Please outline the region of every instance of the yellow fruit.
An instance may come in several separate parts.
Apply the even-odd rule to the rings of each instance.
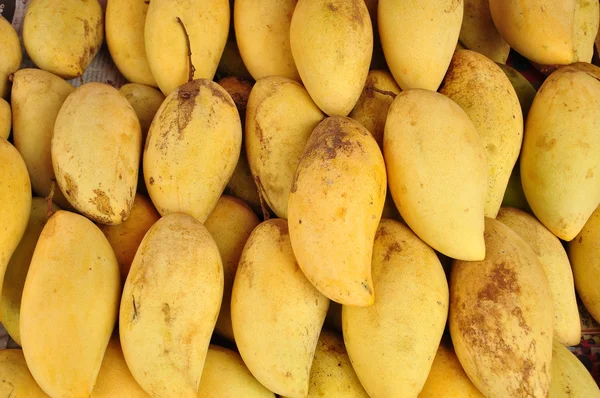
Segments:
[[[9,91],[9,76],[18,70],[22,61],[22,52],[19,37],[12,26],[4,17],[0,16],[0,98],[6,97]]]
[[[400,89],[389,72],[382,70],[371,70],[368,75],[363,91],[358,101],[349,116],[351,118],[362,124],[374,137],[380,147],[383,148],[383,140],[385,124],[389,108],[396,95],[400,93]]]
[[[139,119],[142,133],[142,143],[145,143],[147,134],[154,117],[163,101],[165,100],[165,96],[158,90],[152,87],[142,84],[130,83],[122,86],[119,90],[122,95],[124,95],[134,110]]]
[[[141,130],[139,121],[133,109],[125,97],[109,84],[93,83],[86,83],[67,97],[56,118],[51,146],[52,162],[58,185],[73,207],[86,216],[99,223],[110,225],[120,224],[128,218],[132,207],[137,185],[141,145]]]
[[[384,136],[384,155],[386,162],[389,186],[395,203],[402,217],[413,231],[431,247],[452,258],[471,260],[482,260],[486,256],[483,236],[484,226],[484,208],[487,191],[487,162],[483,144],[475,126],[467,114],[457,104],[441,94],[419,89],[399,93],[389,109]]]
[[[328,308],[329,300],[313,287],[300,270],[294,258],[286,221],[279,219],[271,219],[264,222],[254,229],[247,242],[242,253],[234,282],[231,301],[231,319],[237,347],[245,363],[256,379],[268,389],[280,395],[294,398],[306,397],[309,387],[309,375],[317,342]]]
[[[358,100],[365,83],[370,66],[373,48],[373,34],[371,20],[364,1],[332,0],[327,2],[320,0],[299,0],[293,14],[290,30],[291,49],[300,77],[310,95],[325,114],[343,116],[348,115]]]
[[[443,341],[439,346],[427,379],[421,392],[419,393],[418,398],[484,398],[483,394],[474,386],[463,369],[452,347]]]
[[[574,54],[574,60],[591,63],[594,53],[594,39],[599,30],[600,18],[600,3],[594,0],[576,0],[574,19],[574,32],[573,36]]]
[[[331,300],[347,305],[369,306],[374,302],[374,294],[371,276],[371,262],[373,243],[385,201],[387,186],[384,161],[376,141],[362,125],[347,117],[334,116],[326,119],[315,128],[300,159],[289,196],[288,213],[291,242],[300,268],[315,287]]]
[[[160,217],[150,200],[141,194],[136,194],[133,203],[130,215],[127,220],[118,225],[99,225],[99,227],[106,237],[114,251],[120,268],[121,282],[124,284],[136,253],[141,242],[147,232]]]
[[[2,323],[5,328],[11,337],[17,344],[21,344],[19,325],[20,309],[23,289],[35,247],[43,228],[48,220],[48,206],[47,202],[44,198],[34,197],[31,202],[31,211],[26,229],[8,264],[4,278],[4,283],[1,294],[0,303],[0,313],[2,313]],[[56,205],[52,205],[52,211],[60,210]]]
[[[211,345],[208,351],[200,385],[198,397],[205,398],[274,398],[275,395],[258,382],[250,372],[237,352],[221,347],[215,345]]]
[[[146,54],[144,35],[146,17],[150,1],[143,0],[108,0],[106,7],[106,40],[111,57],[120,72],[128,81],[156,87],[157,85],[149,66]]]
[[[255,80],[270,76],[280,76],[300,81],[300,77],[295,65],[290,46],[290,26],[297,0],[286,0],[282,1],[272,0],[239,0],[234,3],[234,14],[235,34],[240,53],[244,63]]]
[[[23,290],[20,312],[20,332],[23,351],[29,368],[36,381],[47,394],[54,397],[89,397],[95,383],[103,357],[117,318],[120,289],[119,272],[117,261],[110,245],[100,230],[91,221],[80,215],[62,210],[55,213],[46,223],[35,248]]]
[[[552,74],[544,83],[538,92],[530,110],[525,127],[525,136],[520,160],[522,186],[528,202],[536,216],[550,231],[563,240],[570,241],[578,234],[585,223],[600,202],[600,80],[600,68],[587,64],[576,64],[562,67]]]
[[[600,389],[588,370],[578,358],[567,348],[557,341],[553,341],[553,346],[552,369],[552,379],[550,389],[549,398],[577,397],[586,398],[596,398],[600,397]]]
[[[212,332],[218,315],[223,293],[223,269],[217,246],[207,229],[193,217],[182,213],[173,213],[163,217],[152,226],[142,241],[133,262],[123,290],[119,318],[119,332],[124,356],[134,378],[147,393],[152,396],[197,397],[200,380]]]
[[[230,17],[229,1],[225,0],[206,0],[202,1],[190,0],[152,0],[149,5],[145,22],[145,45],[148,62],[153,75],[161,91],[166,95],[170,94],[174,89],[188,81],[191,67],[188,55],[191,51],[191,59],[194,69],[193,78],[198,79],[202,78],[211,80],[214,76],[226,43],[229,29]]]
[[[17,398],[21,397],[34,398],[47,398],[48,396],[39,387],[29,371],[22,351],[18,349],[5,349],[0,351],[0,374],[2,378],[2,382],[0,382],[0,396]]]
[[[536,94],[536,90],[530,82],[517,70],[505,64],[498,64],[498,65],[508,77],[519,99],[519,100],[523,114],[523,119],[526,120],[532,103]]]
[[[123,355],[118,337],[113,337],[108,344],[98,376],[96,383],[92,392],[91,398],[149,398],[149,396],[139,385],[135,380],[128,368]]]
[[[83,74],[100,49],[103,42],[104,32],[103,10],[97,0],[74,1],[70,0],[33,0],[29,3],[23,22],[23,42],[28,55],[37,67],[67,79],[72,79]]]
[[[232,174],[240,155],[242,135],[240,118],[235,104],[228,93],[219,85],[209,80],[199,79],[185,84],[171,93],[162,104],[149,131],[144,152],[143,164],[145,181],[152,201],[161,215],[176,212],[187,213],[204,222],[216,204]]]
[[[420,88],[436,91],[441,83],[450,62],[457,43],[463,18],[463,2],[455,0],[426,0],[417,2],[412,1],[380,0],[378,10],[379,31],[384,54],[391,72],[399,86],[404,90],[412,88]]]
[[[517,162],[509,179],[502,203],[502,206],[507,207],[513,207],[527,212],[531,212],[531,210],[524,195],[523,191],[519,169],[520,167]]]
[[[11,131],[12,119],[12,114],[10,104],[0,97],[0,138],[8,139]]]
[[[495,26],[490,13],[489,0],[464,0],[464,14],[459,39],[466,48],[482,54],[493,61],[503,64],[506,62],[510,51],[510,47],[502,37]]]
[[[13,137],[15,146],[21,154],[27,166],[33,190],[39,196],[46,197],[50,194],[52,182],[55,178],[51,155],[51,144],[56,118],[66,98],[76,89],[65,81],[52,73],[37,69],[28,68],[20,70],[14,74],[11,95],[11,102],[13,110]],[[63,208],[72,207],[56,185],[53,200]]]
[[[448,286],[443,268],[434,251],[405,226],[394,220],[382,220],[377,232],[373,252],[373,280],[376,296],[374,305],[364,308],[343,305],[342,314],[343,334],[346,347],[357,375],[370,397],[416,397],[425,383],[444,330],[448,313]]]
[[[233,197],[223,195],[219,200],[204,224],[216,243],[223,263],[224,279],[224,293],[220,313],[215,328],[215,332],[234,342],[234,337],[231,322],[231,293],[240,257],[246,242],[251,233],[259,223],[258,216],[242,201]]]
[[[4,139],[0,139],[0,184],[0,216],[2,232],[0,236],[0,293],[2,289],[2,282],[10,259],[18,245],[26,229],[31,211],[31,185],[25,164],[17,149]]]
[[[484,212],[485,216],[495,218],[501,205],[509,179],[520,152],[523,136],[523,117],[518,97],[510,81],[498,66],[484,55],[468,50],[462,50],[455,53],[441,88],[439,92],[445,95],[460,105],[473,122],[478,131],[485,148],[488,168],[488,180],[487,194]]]
[[[313,101],[303,86],[294,80],[278,76],[270,76],[259,80],[252,89],[248,102],[245,129],[245,146],[251,172],[266,202],[278,217],[288,219],[288,198],[297,166],[309,138],[314,128],[326,117]]]
[[[486,218],[485,230],[486,260],[473,262],[455,261],[452,267],[450,291],[450,331],[458,359],[472,382],[487,398],[520,396],[546,397],[549,389],[552,353],[553,307],[549,284],[537,256],[528,244],[507,226],[493,219]]]
[[[241,150],[240,156],[233,173],[224,191],[227,194],[241,199],[251,207],[256,213],[261,214],[261,205],[257,186],[251,173],[246,154],[245,148]]]

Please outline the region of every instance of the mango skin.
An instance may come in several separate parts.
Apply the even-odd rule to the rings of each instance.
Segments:
[[[42,389],[52,397],[89,397],[94,385],[118,315],[118,305],[120,297],[120,285],[118,263],[110,245],[100,230],[91,221],[80,215],[61,210],[53,214],[44,227],[35,248],[23,290],[20,318],[20,330],[22,347],[30,371]]]
[[[19,398],[48,398],[48,395],[43,392],[37,384],[28,369],[22,350],[18,349],[4,349],[0,351],[0,373],[4,381],[0,385],[0,396]]]
[[[493,61],[504,64],[509,56],[510,47],[502,37],[495,26],[491,16],[488,0],[464,0],[464,14],[459,39],[466,48],[482,54]]]
[[[223,268],[217,246],[207,229],[193,217],[182,213],[173,213],[163,217],[152,226],[143,239],[134,259],[123,290],[119,318],[119,333],[124,357],[134,378],[150,396],[197,397],[199,384],[210,340],[219,311],[223,293]]]
[[[463,18],[464,1],[450,0],[427,0],[416,2],[401,2],[394,0],[380,0],[378,7],[378,22],[381,41],[386,60],[391,72],[399,86],[404,90],[412,88],[421,88],[436,91],[443,79],[451,59],[457,43]]]
[[[51,155],[51,142],[54,132],[54,127],[57,116],[65,100],[75,89],[72,85],[52,73],[38,69],[26,68],[16,72],[13,77],[13,85],[11,93],[11,102],[13,110],[13,136],[14,144],[21,154],[27,166],[33,191],[39,196],[46,197],[50,194],[52,183],[55,178]],[[53,201],[57,202],[64,210],[72,207],[62,193],[59,187],[55,185]]]
[[[12,113],[11,108],[9,103],[4,100],[5,99],[0,98],[0,138],[8,139],[11,131],[12,119]]]
[[[18,34],[9,22],[5,18],[0,16],[0,98],[6,98],[9,92],[10,85],[9,76],[18,70],[21,65],[22,59],[22,53],[21,46]]]
[[[143,158],[144,177],[149,194],[157,210],[162,216],[174,212],[183,212],[191,215],[203,223],[213,209],[232,175],[241,152],[242,132],[240,118],[236,106],[231,97],[221,86],[209,80],[199,79],[180,86],[168,96],[159,109],[148,133]]]
[[[55,74],[66,79],[72,79],[83,74],[100,49],[104,38],[104,15],[98,0],[85,0],[81,1],[63,0],[32,0],[28,5],[23,24],[23,42],[28,55],[39,68]]]
[[[408,226],[423,240],[434,249],[452,258],[471,260],[482,260],[485,256],[485,247],[483,238],[485,201],[487,193],[487,162],[484,147],[477,129],[469,117],[459,105],[442,94],[420,89],[413,89],[401,93],[395,98],[389,110],[384,135],[384,155],[387,169],[389,188],[397,208]],[[435,152],[435,158],[428,155]]]
[[[231,300],[231,318],[236,344],[244,362],[257,380],[270,390],[280,395],[293,398],[306,397],[309,389],[309,376],[318,339],[328,310],[329,300],[314,287],[299,269],[290,241],[287,222],[280,219],[270,219],[256,227],[247,241],[241,256],[234,282]],[[272,289],[285,284],[286,289]]]
[[[365,3],[361,0],[333,0],[326,2],[319,0],[299,0],[292,18],[290,30],[291,49],[300,77],[310,95],[325,114],[343,116],[348,115],[358,100],[365,83],[370,66],[373,48],[373,34],[371,20]]]
[[[558,341],[553,341],[553,347],[552,370],[552,380],[550,388],[549,398],[577,397],[596,398],[600,398],[600,389],[588,370],[579,359],[567,348]]]
[[[482,261],[453,261],[450,285],[450,314],[449,318],[450,332],[457,356],[463,368],[473,383],[486,397],[495,398],[511,396],[532,396],[547,397],[550,386],[554,310],[548,281],[536,254],[526,242],[507,226],[491,218],[486,218],[485,230],[486,258]]]
[[[228,0],[207,0],[203,1],[187,0],[152,0],[148,8],[144,28],[145,47],[150,70],[163,94],[168,95],[179,86],[187,82],[189,78],[188,44],[182,26],[178,23],[177,18],[181,19],[189,38],[192,63],[195,69],[193,78],[198,79],[202,78],[211,80],[214,76],[226,43],[229,30],[230,16],[230,8]]]
[[[304,149],[313,130],[325,117],[302,85],[294,80],[277,76],[271,76],[259,80],[254,86],[250,94],[246,113],[245,134],[245,146],[250,169],[264,199],[277,216],[284,219],[288,219],[288,200],[295,172]]]
[[[537,92],[533,86],[520,72],[508,65],[497,63],[498,65],[508,77],[519,99],[523,115],[523,119],[526,120],[530,109]]]
[[[388,397],[417,396],[425,383],[444,330],[448,314],[448,285],[443,268],[434,251],[421,240],[407,227],[394,220],[382,220],[378,228],[373,250],[373,281],[376,294],[375,302],[371,307],[342,306],[343,338],[357,376],[370,397]],[[410,362],[410,367],[402,366]]]
[[[142,132],[142,143],[145,143],[146,137],[151,124],[160,106],[165,99],[164,94],[158,90],[147,85],[135,83],[129,83],[122,86],[119,90],[122,95],[126,98],[131,105],[139,119]]]
[[[150,69],[146,54],[144,32],[146,17],[148,10],[149,2],[142,0],[111,0],[107,2],[105,20],[106,40],[111,58],[121,73],[129,82],[136,83],[157,87],[157,83]]]
[[[524,193],[533,212],[544,225],[559,238],[568,241],[572,240],[581,230],[588,219],[600,202],[600,68],[590,64],[578,63],[562,67],[548,77],[539,90],[530,109],[525,128],[525,133],[520,162],[521,179]]]
[[[371,275],[371,262],[373,242],[385,201],[387,185],[384,160],[375,140],[367,130],[357,122],[347,117],[334,116],[326,119],[317,126],[309,139],[298,165],[289,197],[288,215],[291,243],[300,268],[315,287],[330,299],[341,304],[367,306],[373,304],[374,296]]]

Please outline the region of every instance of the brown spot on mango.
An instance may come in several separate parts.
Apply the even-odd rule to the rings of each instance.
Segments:
[[[105,192],[99,189],[96,189],[93,191],[96,195],[96,197],[89,200],[89,202],[95,205],[98,212],[105,216],[114,216],[115,214],[110,203],[110,199]]]
[[[65,182],[66,186],[65,194],[70,198],[76,198],[78,193],[78,187],[76,183],[73,179],[69,174],[65,174],[64,177]]]

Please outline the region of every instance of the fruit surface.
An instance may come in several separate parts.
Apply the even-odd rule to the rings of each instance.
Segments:
[[[0,385],[0,392],[1,396],[11,397],[44,398],[49,397],[39,387],[28,369],[23,353],[20,349],[5,349],[0,351],[0,373],[4,381]]]
[[[530,82],[518,71],[510,66],[503,64],[498,64],[498,65],[508,77],[516,92],[520,103],[523,114],[523,119],[526,120],[532,103],[536,94],[536,90]]]
[[[598,386],[588,370],[579,359],[567,348],[555,340],[553,346],[552,371],[552,380],[550,388],[549,398],[576,397],[596,398],[600,397],[600,390]]]
[[[506,62],[510,51],[510,47],[502,37],[495,26],[491,16],[488,0],[464,0],[464,14],[459,39],[467,49],[475,51],[484,55],[493,61],[503,64]]]
[[[0,138],[8,139],[11,131],[12,119],[12,114],[10,104],[4,100],[5,99],[0,98]]]
[[[19,37],[12,26],[4,17],[0,16],[0,98],[6,98],[9,92],[9,76],[18,70],[21,64],[22,58],[22,52]]]
[[[158,90],[152,87],[142,84],[130,83],[123,86],[118,90],[126,98],[131,105],[139,119],[142,133],[142,143],[145,143],[147,134],[154,117],[163,101],[165,100],[165,96]]]

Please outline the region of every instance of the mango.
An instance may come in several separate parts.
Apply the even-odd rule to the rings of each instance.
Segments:
[[[258,382],[250,372],[237,352],[221,347],[215,345],[211,345],[207,353],[205,365],[200,384],[198,397],[205,398],[236,398],[240,397],[251,398],[274,398],[275,395]]]
[[[550,389],[549,398],[575,397],[588,398],[596,398],[600,397],[600,390],[596,382],[588,370],[578,358],[567,348],[558,341],[553,341],[552,364],[552,379]]]
[[[319,0],[299,0],[293,13],[290,30],[291,51],[300,76],[308,92],[314,101],[325,114],[343,116],[348,115],[358,100],[365,83],[370,66],[373,48],[373,31],[370,17],[364,1],[331,0],[327,2]]]
[[[165,96],[158,90],[147,85],[135,83],[130,83],[122,86],[119,90],[122,95],[126,98],[134,110],[139,120],[142,133],[142,143],[145,143],[146,137],[151,124],[160,106],[165,99]]]
[[[373,136],[359,123],[347,117],[335,116],[326,119],[317,126],[310,137],[298,164],[288,201],[288,215],[291,243],[300,268],[315,287],[331,300],[347,305],[367,306],[373,304],[374,296],[371,274],[371,259],[375,235],[383,210],[387,185],[384,160]]]
[[[234,342],[234,336],[231,321],[231,294],[235,276],[240,258],[245,244],[255,227],[259,224],[259,220],[255,213],[241,200],[224,194],[219,200],[204,224],[216,243],[223,263],[224,285],[222,304],[215,328],[215,332]]]
[[[231,299],[231,318],[236,344],[245,364],[256,379],[268,389],[279,395],[295,398],[305,397],[308,393],[310,371],[317,343],[329,305],[329,300],[313,287],[298,267],[290,241],[290,237],[286,220],[270,219],[257,226],[248,239],[241,256],[234,282]],[[278,289],[282,285],[286,289]]]
[[[20,333],[23,352],[32,375],[43,390],[52,397],[90,397],[117,318],[120,289],[119,272],[117,261],[110,245],[100,230],[91,221],[80,215],[61,210],[53,214],[44,226],[34,251],[23,290],[20,312]]]
[[[132,208],[137,184],[141,145],[141,130],[139,121],[133,109],[127,100],[118,90],[107,84],[91,82],[83,85],[68,96],[57,115],[51,145],[52,162],[58,185],[70,204],[77,210],[92,220],[103,224],[112,225],[120,224],[128,218]]]
[[[532,103],[535,97],[537,91],[533,86],[520,72],[508,65],[498,63],[498,65],[508,77],[519,99],[523,115],[523,119],[526,120]]]
[[[42,197],[46,197],[50,194],[55,175],[52,164],[51,151],[51,142],[54,132],[54,127],[57,116],[66,98],[75,90],[73,86],[54,74],[39,69],[27,68],[16,72],[13,77],[13,85],[11,93],[11,102],[13,110],[13,138],[15,147],[19,150],[27,167],[34,193]],[[68,209],[72,207],[56,184],[53,200],[64,209]]]
[[[227,91],[232,98],[239,112],[241,121],[244,122],[245,118],[247,105],[250,94],[253,87],[253,82],[243,78],[232,76],[231,76],[220,79],[217,83]]]
[[[0,138],[8,139],[11,131],[12,119],[12,113],[11,108],[9,103],[4,100],[5,99],[0,98]]]
[[[37,67],[66,79],[71,79],[82,75],[99,51],[104,39],[104,16],[100,3],[96,0],[75,1],[71,0],[32,0],[29,4],[23,22],[23,42],[28,55]]]
[[[186,0],[152,0],[147,11],[144,34],[147,59],[152,73],[158,86],[165,95],[169,95],[173,90],[187,82],[190,78],[211,80],[214,76],[227,40],[230,20],[230,9],[228,0],[208,0],[204,1]]]
[[[546,397],[550,388],[554,307],[549,283],[543,268],[533,249],[515,232],[501,222],[486,217],[485,227],[486,258],[481,261],[455,261],[452,266],[450,286],[450,312],[449,319],[450,331],[457,357],[472,383],[487,397],[527,396]]]
[[[279,218],[287,219],[289,195],[298,163],[310,136],[314,129],[325,117],[303,86],[292,79],[278,76],[270,76],[259,80],[253,87],[248,100],[245,128],[245,145],[249,166],[260,192],[268,205]]]
[[[234,3],[234,14],[235,35],[238,48],[244,64],[252,76],[256,80],[269,76],[280,76],[299,81],[300,77],[293,58],[290,43],[290,27],[292,16],[298,0],[286,0],[282,1],[272,0],[239,0]]]
[[[434,251],[422,241],[407,227],[394,220],[382,220],[378,228],[373,250],[373,282],[376,294],[375,303],[369,307],[343,306],[342,311],[343,338],[352,364],[361,383],[370,397],[416,397],[425,383],[442,336],[448,315],[448,285],[444,271]]]
[[[463,18],[463,1],[451,0],[425,0],[417,2],[410,2],[391,0],[379,0],[378,15],[379,32],[384,54],[390,70],[399,86],[404,90],[412,88],[421,88],[436,91],[441,83],[450,62],[458,40]]]
[[[200,79],[186,83],[168,95],[158,111],[148,133],[143,159],[143,167],[146,186],[153,203],[161,215],[177,212],[188,213],[203,223],[215,206],[233,172],[240,155],[242,138],[241,124],[238,111],[230,95],[220,85],[208,80]]]
[[[48,396],[37,384],[28,369],[22,350],[18,349],[5,349],[0,351],[0,373],[2,376],[2,383],[0,383],[0,396],[19,398],[19,397],[36,398],[47,398]]]
[[[470,118],[460,106],[442,94],[420,89],[412,89],[401,93],[395,98],[389,110],[384,133],[384,157],[386,162],[389,186],[394,201],[402,217],[410,228],[423,240],[434,249],[452,258],[468,260],[482,260],[485,256],[485,247],[483,238],[485,201],[487,193],[487,178],[488,170],[485,150],[479,133]]]
[[[510,81],[498,66],[485,56],[471,50],[461,50],[454,54],[446,76],[439,91],[457,103],[467,114],[473,122],[478,131],[485,148],[488,168],[487,177],[488,185],[484,213],[487,217],[495,218],[500,208],[509,179],[520,152],[523,136],[523,118],[519,99]]]
[[[562,67],[547,78],[539,90],[532,105],[526,122],[524,139],[520,161],[522,186],[528,203],[538,219],[559,238],[568,241],[572,240],[581,230],[588,219],[600,202],[600,68],[590,64],[579,63]]]
[[[242,147],[241,153],[232,175],[224,191],[225,194],[236,197],[242,200],[250,206],[255,213],[262,214],[261,200],[258,192],[258,188],[252,175],[248,161],[245,148]]]
[[[464,12],[462,24],[459,37],[460,42],[468,49],[472,50],[484,55],[493,61],[502,64],[506,63],[510,51],[510,47],[503,38],[494,24],[490,11],[488,0],[464,0]]]
[[[140,0],[111,0],[106,3],[105,27],[107,44],[111,58],[123,76],[130,82],[156,87],[157,83],[150,69],[146,54],[144,32],[146,17],[150,1]]]
[[[4,17],[0,16],[0,98],[4,98],[8,96],[10,85],[9,76],[18,70],[21,65],[22,59],[22,50],[18,34],[9,22]]]

